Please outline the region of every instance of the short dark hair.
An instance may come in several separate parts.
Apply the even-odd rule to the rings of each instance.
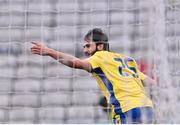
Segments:
[[[100,44],[104,44],[104,50],[110,51],[109,50],[108,36],[99,28],[94,28],[94,29],[87,31],[89,32],[85,35],[84,40],[87,40],[92,39],[94,43],[95,41],[96,45]]]

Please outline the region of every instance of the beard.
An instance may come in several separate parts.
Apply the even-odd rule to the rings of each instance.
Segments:
[[[88,57],[93,56],[97,51],[97,49],[91,52],[92,53],[85,52],[85,55]]]

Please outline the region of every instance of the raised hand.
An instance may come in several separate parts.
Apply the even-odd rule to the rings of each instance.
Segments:
[[[50,48],[47,47],[44,43],[40,42],[31,42],[33,45],[33,47],[31,47],[31,51],[33,54],[37,54],[40,55],[45,56],[49,54]]]

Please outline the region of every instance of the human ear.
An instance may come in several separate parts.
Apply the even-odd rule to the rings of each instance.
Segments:
[[[97,44],[97,49],[100,50],[104,50],[104,44],[99,44],[98,46]]]

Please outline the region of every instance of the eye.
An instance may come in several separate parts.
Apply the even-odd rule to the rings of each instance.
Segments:
[[[89,48],[90,46],[90,44],[87,44],[82,47],[86,48]]]

